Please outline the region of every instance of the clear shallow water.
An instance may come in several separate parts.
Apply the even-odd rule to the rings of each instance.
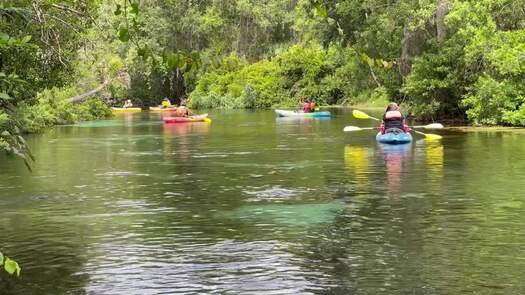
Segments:
[[[345,125],[371,126],[374,122],[352,120],[349,110],[335,110],[336,116],[329,120],[307,119],[298,120],[276,119],[274,113],[237,111],[211,113],[213,123],[162,125],[160,115],[143,113],[118,116],[113,120],[58,127],[44,134],[31,137],[29,141],[37,160],[32,174],[17,160],[0,156],[1,249],[20,263],[23,269],[20,280],[0,275],[2,294],[174,294],[178,293],[259,294],[525,294],[525,208],[524,204],[525,164],[525,133],[445,133],[442,142],[431,144],[419,138],[412,145],[392,147],[375,144],[374,132],[342,133]]]

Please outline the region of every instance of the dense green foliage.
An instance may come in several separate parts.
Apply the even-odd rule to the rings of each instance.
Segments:
[[[106,116],[108,108],[99,101],[85,104],[81,106],[73,106],[72,97],[65,96],[70,88],[83,89],[78,83],[84,77],[80,71],[89,65],[79,67],[77,60],[80,50],[87,40],[83,33],[91,25],[93,13],[99,8],[96,1],[79,2],[75,1],[7,1],[0,2],[0,149],[22,157],[30,168],[32,156],[21,135],[23,131],[39,131],[52,124],[74,122],[81,119],[91,119]],[[53,87],[67,87],[64,91]],[[49,91],[54,93],[52,99]]]
[[[307,96],[315,98],[319,104],[362,104],[392,100],[400,102],[418,117],[425,118],[439,118],[471,119],[475,123],[524,125],[522,105],[524,93],[519,81],[523,78],[523,62],[522,53],[525,10],[521,1],[513,0],[456,1],[451,0],[353,1],[267,1],[263,2],[239,1],[201,1],[198,5],[191,2],[172,1],[168,3],[159,3],[159,10],[140,7],[142,25],[130,31],[135,38],[137,51],[146,50],[151,55],[128,53],[127,64],[132,76],[132,85],[126,96],[152,105],[166,95],[176,99],[188,92],[191,106],[197,108],[265,108],[279,106],[293,106],[299,98]],[[182,71],[179,80],[153,57],[167,52],[200,52],[202,67],[191,67],[191,72]],[[182,13],[181,6],[190,11],[191,18]]]
[[[64,124],[72,124],[81,121],[93,120],[111,116],[111,111],[104,102],[97,98],[93,98],[78,104],[73,104],[67,99],[76,95],[76,88],[68,88],[60,90],[56,88],[48,89],[39,93],[37,97],[37,103],[33,104],[21,103],[18,109],[18,117],[22,120],[23,131],[30,132],[38,132],[49,126]]]
[[[365,65],[354,51],[336,46],[325,48],[314,42],[307,44],[302,44],[295,45],[284,51],[278,53],[270,59],[265,59],[251,64],[234,54],[230,55],[200,77],[195,89],[190,96],[191,107],[202,108],[267,108],[277,106],[295,106],[299,98],[314,97],[317,103],[323,105],[340,103],[352,97],[351,102],[356,103],[377,99],[377,95],[365,91],[364,89],[372,89],[366,74],[361,73],[361,67]],[[382,87],[378,92],[385,91]]]
[[[182,96],[189,96],[193,108],[265,108],[295,105],[299,98],[312,97],[320,104],[381,104],[391,100],[399,102],[420,118],[441,118],[470,119],[473,123],[525,125],[525,87],[520,83],[525,77],[525,4],[520,0],[345,0],[337,1],[315,0],[171,0],[65,1],[5,0],[0,5],[0,148],[21,156],[29,163],[32,158],[20,134],[25,131],[35,132],[51,125],[101,118],[110,115],[106,104],[117,105],[130,98],[136,105],[145,107],[158,104],[163,97],[170,97],[175,104]]]

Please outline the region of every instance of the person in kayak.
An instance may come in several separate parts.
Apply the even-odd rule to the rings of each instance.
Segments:
[[[383,119],[380,126],[381,134],[384,134],[390,130],[394,130],[396,129],[401,130],[406,133],[410,131],[409,127],[406,125],[405,118],[399,110],[399,106],[394,102],[388,104],[387,108],[384,115],[383,114]]]
[[[132,108],[133,106],[133,105],[130,99],[128,99],[125,103],[123,107],[124,108]]]
[[[186,96],[183,96],[180,101],[180,104],[178,105],[186,107],[187,103],[188,100]]]
[[[309,113],[313,112],[313,108],[314,104],[312,100],[312,98],[308,98],[306,102],[303,103],[303,112],[305,113]]]
[[[181,105],[176,109],[175,116],[178,117],[189,117],[193,114],[192,113],[185,105]]]
[[[163,99],[161,103],[161,107],[164,108],[170,108],[172,106],[170,101],[167,97]]]

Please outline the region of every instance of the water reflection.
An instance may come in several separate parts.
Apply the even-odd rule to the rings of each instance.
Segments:
[[[332,221],[334,220],[338,212],[342,210],[346,205],[340,201],[333,201],[326,203],[289,204],[270,204],[266,203],[258,204],[248,204],[241,207],[228,213],[227,216],[253,222],[264,223],[269,223],[280,226],[311,226]]]
[[[426,170],[426,174],[430,182],[439,183],[443,179],[444,157],[444,148],[440,141],[429,142],[427,140],[424,145]]]
[[[163,124],[163,150],[165,159],[170,158],[174,154],[178,155],[179,160],[183,161],[191,156],[191,151],[194,145],[192,138],[193,136],[204,135],[208,133],[210,128],[210,124],[205,122],[194,122],[191,123]]]
[[[176,135],[182,137],[189,135],[203,135],[209,132],[210,126],[211,124],[204,122],[194,122],[190,123],[181,123],[167,124],[163,124],[163,135]]]
[[[356,184],[357,191],[365,191],[369,184],[369,172],[371,149],[367,147],[351,145],[350,144],[345,146],[344,153],[344,161],[347,171],[353,178]]]
[[[296,131],[311,133],[317,130],[320,124],[330,122],[330,117],[309,118],[303,117],[278,117],[274,120],[276,121],[277,128],[279,132],[284,133]]]
[[[394,145],[390,144],[386,144],[378,143],[378,148],[384,162],[387,174],[387,180],[388,186],[391,192],[395,194],[399,194],[401,187],[401,183],[406,164],[412,148],[412,143]]]
[[[274,240],[247,242],[232,240],[215,241],[201,241],[197,243],[171,245],[152,245],[145,247],[141,244],[108,244],[98,251],[107,253],[108,257],[92,259],[86,266],[86,274],[90,275],[86,290],[91,294],[108,294],[108,289],[113,294],[253,294],[315,294],[311,291],[318,289],[317,285],[325,279],[322,273],[313,271],[300,267],[304,259],[287,252],[287,245]],[[111,257],[120,257],[120,263],[108,268],[109,263],[113,264]],[[315,282],[310,281],[311,276],[319,279]],[[131,269],[129,265],[136,266]]]
[[[24,268],[20,281],[0,276],[1,294],[172,294],[176,293],[255,294],[501,294],[523,294],[525,261],[519,257],[525,243],[523,187],[525,180],[525,138],[521,135],[456,134],[445,138],[442,143],[415,142],[410,146],[378,146],[371,133],[342,134],[341,127],[362,123],[346,121],[351,115],[332,118],[329,124],[318,120],[276,121],[274,112],[229,111],[218,114],[213,126],[205,124],[163,125],[160,119],[121,116],[109,121],[92,122],[90,128],[60,127],[42,135],[28,137],[37,160],[34,171],[29,173],[19,161],[0,156],[0,192],[2,251],[16,258]]]

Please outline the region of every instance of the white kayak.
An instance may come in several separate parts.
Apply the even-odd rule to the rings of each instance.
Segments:
[[[331,113],[327,111],[317,112],[312,112],[306,113],[301,111],[281,110],[275,110],[276,114],[280,117],[330,117]]]

